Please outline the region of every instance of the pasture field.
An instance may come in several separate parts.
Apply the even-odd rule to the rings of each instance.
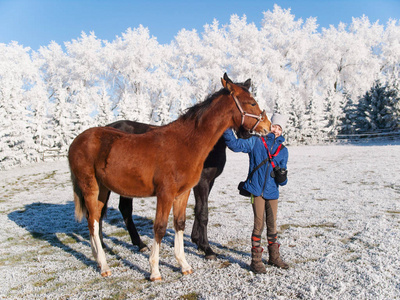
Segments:
[[[118,195],[112,194],[104,227],[107,260],[112,270],[112,277],[101,278],[91,252],[86,220],[79,224],[74,218],[74,208],[69,171],[66,159],[54,162],[46,162],[0,172],[0,298],[5,299],[400,299],[400,140],[320,146],[289,146],[289,184],[282,188],[278,213],[279,238],[282,257],[292,266],[288,271],[267,266],[267,274],[255,275],[250,270],[250,240],[253,219],[250,201],[237,193],[237,183],[247,177],[248,161],[247,154],[228,152],[227,165],[222,175],[217,179],[209,199],[209,226],[208,237],[213,248],[219,255],[216,261],[205,261],[190,239],[193,218],[194,198],[191,193],[187,209],[187,223],[185,233],[185,254],[195,273],[182,277],[173,253],[174,235],[171,219],[160,250],[160,270],[164,281],[153,283],[149,281],[149,253],[139,253],[137,247],[132,246],[118,208]],[[156,198],[134,199],[134,221],[143,240],[151,247],[153,238],[152,223],[155,214]]]

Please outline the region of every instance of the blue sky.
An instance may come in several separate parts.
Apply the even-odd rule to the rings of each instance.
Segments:
[[[322,27],[327,27],[331,24],[337,26],[340,22],[351,23],[351,17],[359,17],[365,14],[373,22],[379,20],[381,24],[386,24],[389,18],[400,19],[400,0],[335,0],[331,1],[321,0],[288,0],[284,1],[254,0],[212,0],[182,1],[154,0],[150,1],[142,0],[91,0],[0,0],[0,43],[9,43],[13,41],[36,50],[41,46],[46,46],[53,40],[62,45],[66,41],[70,41],[79,37],[82,31],[89,33],[93,30],[97,37],[101,39],[112,41],[129,27],[136,28],[141,24],[149,29],[151,35],[157,37],[158,42],[163,44],[169,43],[181,29],[195,29],[199,32],[203,32],[203,25],[212,23],[214,18],[218,20],[220,24],[228,24],[231,14],[236,14],[240,16],[246,15],[248,23],[253,22],[259,27],[262,19],[264,11],[273,10],[274,3],[285,9],[290,8],[296,19],[302,18],[304,20],[310,17],[317,17],[317,23]]]

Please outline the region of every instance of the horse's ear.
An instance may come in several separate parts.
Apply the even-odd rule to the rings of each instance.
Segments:
[[[251,86],[251,79],[247,79],[249,80],[247,80],[242,84],[249,90]]]
[[[224,88],[227,88],[227,82],[222,78],[221,77],[221,82]]]
[[[229,83],[233,83],[231,79],[230,79],[226,73],[227,72],[225,72],[223,77],[225,81]]]
[[[233,92],[233,84],[232,80],[228,77],[226,73],[225,72],[223,78],[221,78],[221,80],[223,87],[229,90],[229,92]]]
[[[232,93],[233,91],[233,86],[231,82],[224,80],[226,79],[221,78],[221,80],[223,87],[227,89],[228,91]]]

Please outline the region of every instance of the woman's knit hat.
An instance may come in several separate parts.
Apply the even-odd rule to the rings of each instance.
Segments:
[[[271,124],[274,125],[279,125],[282,129],[283,132],[284,130],[286,125],[287,119],[285,116],[280,114],[274,113],[271,119]]]

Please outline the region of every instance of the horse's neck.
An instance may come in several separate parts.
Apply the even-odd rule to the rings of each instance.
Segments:
[[[185,122],[185,130],[190,133],[187,140],[184,142],[193,147],[199,151],[203,151],[205,155],[204,159],[212,149],[222,135],[224,131],[232,125],[232,110],[236,108],[234,101],[230,101],[229,96],[221,96],[218,98],[213,100],[213,102],[207,110],[203,114],[199,122],[192,121],[189,125],[189,122]]]

